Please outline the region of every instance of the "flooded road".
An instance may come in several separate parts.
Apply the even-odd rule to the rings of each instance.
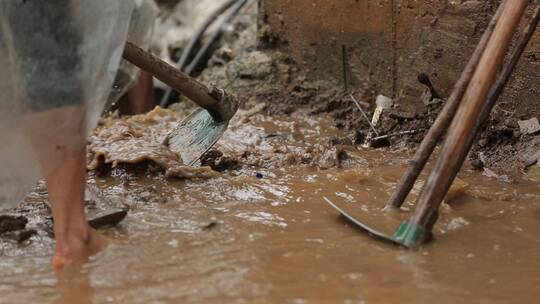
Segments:
[[[379,150],[366,150],[331,144],[343,141],[343,135],[324,118],[307,119],[303,116],[269,118],[258,114],[238,118],[216,148],[237,162],[236,168],[209,179],[169,179],[154,171],[127,169],[120,166],[104,174],[92,174],[89,178],[89,212],[98,212],[114,207],[128,206],[131,211],[119,227],[105,231],[116,242],[83,265],[55,274],[50,269],[53,241],[44,230],[21,245],[2,240],[0,263],[0,303],[465,303],[536,303],[540,297],[540,237],[540,189],[537,184],[515,177],[509,182],[487,176],[466,166],[459,176],[462,182],[447,203],[435,228],[436,241],[417,251],[408,251],[375,241],[345,221],[323,200],[324,195],[354,215],[390,234],[409,213],[420,187],[415,187],[402,213],[384,213],[380,211],[396,185],[410,155]],[[40,228],[50,222],[44,202],[45,193],[42,189],[31,194],[21,209],[27,208],[30,226]]]

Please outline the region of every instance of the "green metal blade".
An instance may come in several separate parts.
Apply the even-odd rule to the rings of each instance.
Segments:
[[[201,108],[193,112],[176,127],[170,134],[168,140],[169,148],[180,155],[185,165],[192,165],[218,141],[228,127],[228,121],[216,123],[207,111]]]
[[[368,234],[376,239],[398,246],[403,246],[403,244],[399,242],[391,236],[385,234],[379,231],[360,221],[351,215],[346,212],[331,201],[328,198],[324,197],[323,198],[326,202],[348,220],[362,230],[368,233]]]

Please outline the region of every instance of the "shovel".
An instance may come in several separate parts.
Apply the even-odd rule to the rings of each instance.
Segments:
[[[206,152],[213,146],[226,130],[229,122],[238,109],[238,102],[224,91],[213,86],[208,87],[188,76],[169,64],[138,47],[134,44],[127,42],[123,54],[123,58],[152,75],[172,88],[178,91],[201,107],[192,113],[173,130],[169,134],[165,142],[171,150],[180,155],[184,164],[192,165]]]
[[[527,5],[527,0],[507,0],[502,2],[489,27],[480,42],[476,51],[457,84],[451,97],[426,137],[393,196],[388,203],[387,208],[392,209],[400,207],[444,131],[451,125],[440,156],[418,199],[416,210],[409,220],[402,223],[393,236],[386,235],[352,217],[326,198],[325,199],[333,208],[372,236],[390,243],[410,248],[416,248],[430,239],[433,226],[437,220],[439,206],[462,165],[467,153],[470,149],[475,135],[482,124],[486,119],[505,86],[530,40],[540,20],[540,7],[536,7],[534,14],[523,34],[517,42],[517,46],[510,56],[510,60],[504,65],[497,79],[495,79],[511,41],[512,35],[517,28]]]

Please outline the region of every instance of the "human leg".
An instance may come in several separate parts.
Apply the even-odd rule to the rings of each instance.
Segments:
[[[54,221],[54,230],[56,242],[55,253],[53,260],[53,268],[59,269],[72,262],[84,259],[104,248],[108,242],[106,238],[90,227],[87,221],[84,209],[84,194],[86,182],[86,149],[83,149],[71,157],[67,158],[61,165],[46,176],[46,181],[50,200],[52,204],[52,210]]]

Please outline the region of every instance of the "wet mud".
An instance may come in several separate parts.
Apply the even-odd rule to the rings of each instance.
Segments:
[[[297,1],[292,5],[285,1],[273,1],[269,3],[260,3],[259,10],[254,6],[245,10],[233,24],[240,34],[226,39],[210,61],[200,78],[239,94],[244,105],[251,106],[262,101],[268,104],[265,113],[269,115],[288,115],[300,109],[314,115],[324,114],[330,117],[333,125],[342,130],[354,144],[362,144],[370,127],[345,91],[346,87],[359,101],[370,117],[374,112],[377,95],[382,94],[394,98],[393,108],[384,112],[377,128],[381,134],[398,135],[391,136],[389,144],[396,150],[415,149],[435,120],[444,103],[427,105],[423,102],[426,85],[418,80],[419,73],[428,76],[435,89],[443,100],[449,96],[456,80],[500,1],[408,3],[405,10],[384,2],[373,7],[364,3],[340,3],[332,7],[333,13],[328,13],[328,4]],[[512,79],[478,135],[468,160],[502,174],[523,172],[522,160],[540,150],[539,134],[522,134],[518,122],[538,116],[535,86],[530,84],[535,83],[538,49],[535,38],[524,55]],[[399,14],[394,28],[379,21],[389,19],[395,13]],[[247,28],[245,21],[259,13],[258,29],[252,21]],[[361,24],[349,16],[366,15],[366,21]],[[313,13],[326,21],[313,23]]]
[[[106,169],[91,170],[88,180],[87,211],[91,217],[115,208],[130,209],[126,218],[118,227],[103,230],[115,243],[85,263],[56,274],[49,270],[54,241],[50,232],[51,220],[44,187],[41,183],[11,215],[23,215],[27,222],[25,228],[37,231],[26,240],[15,241],[0,233],[0,303],[336,303],[535,303],[539,297],[540,271],[538,231],[540,227],[540,190],[537,183],[511,175],[506,179],[489,176],[466,164],[446,201],[440,219],[435,228],[435,241],[416,251],[403,250],[374,240],[341,218],[322,198],[327,197],[355,216],[389,234],[411,213],[425,175],[415,187],[401,212],[389,213],[380,211],[407,165],[410,153],[365,149],[351,145],[344,132],[332,126],[332,120],[324,114],[313,118],[300,112],[288,115],[265,116],[265,105],[249,110],[241,110],[222,139],[204,159],[209,166],[223,164],[212,178],[167,178],[167,166],[160,165],[161,161],[146,157],[142,163],[134,164],[119,157],[109,156],[111,163],[101,162]],[[169,126],[168,117],[183,114],[164,111],[157,121],[135,130],[147,143],[160,138]],[[130,127],[141,122],[110,119],[102,125]]]
[[[217,175],[207,167],[194,168],[184,165],[179,155],[170,149],[165,143],[171,130],[183,119],[182,114],[157,107],[152,111],[146,114],[120,118],[114,118],[110,117],[102,119],[99,126],[93,132],[89,140],[87,160],[89,160],[88,169],[93,170],[100,169],[100,167],[109,165],[114,168],[121,164],[135,164],[148,163],[164,170],[167,177],[187,178],[192,177],[210,178]]]

